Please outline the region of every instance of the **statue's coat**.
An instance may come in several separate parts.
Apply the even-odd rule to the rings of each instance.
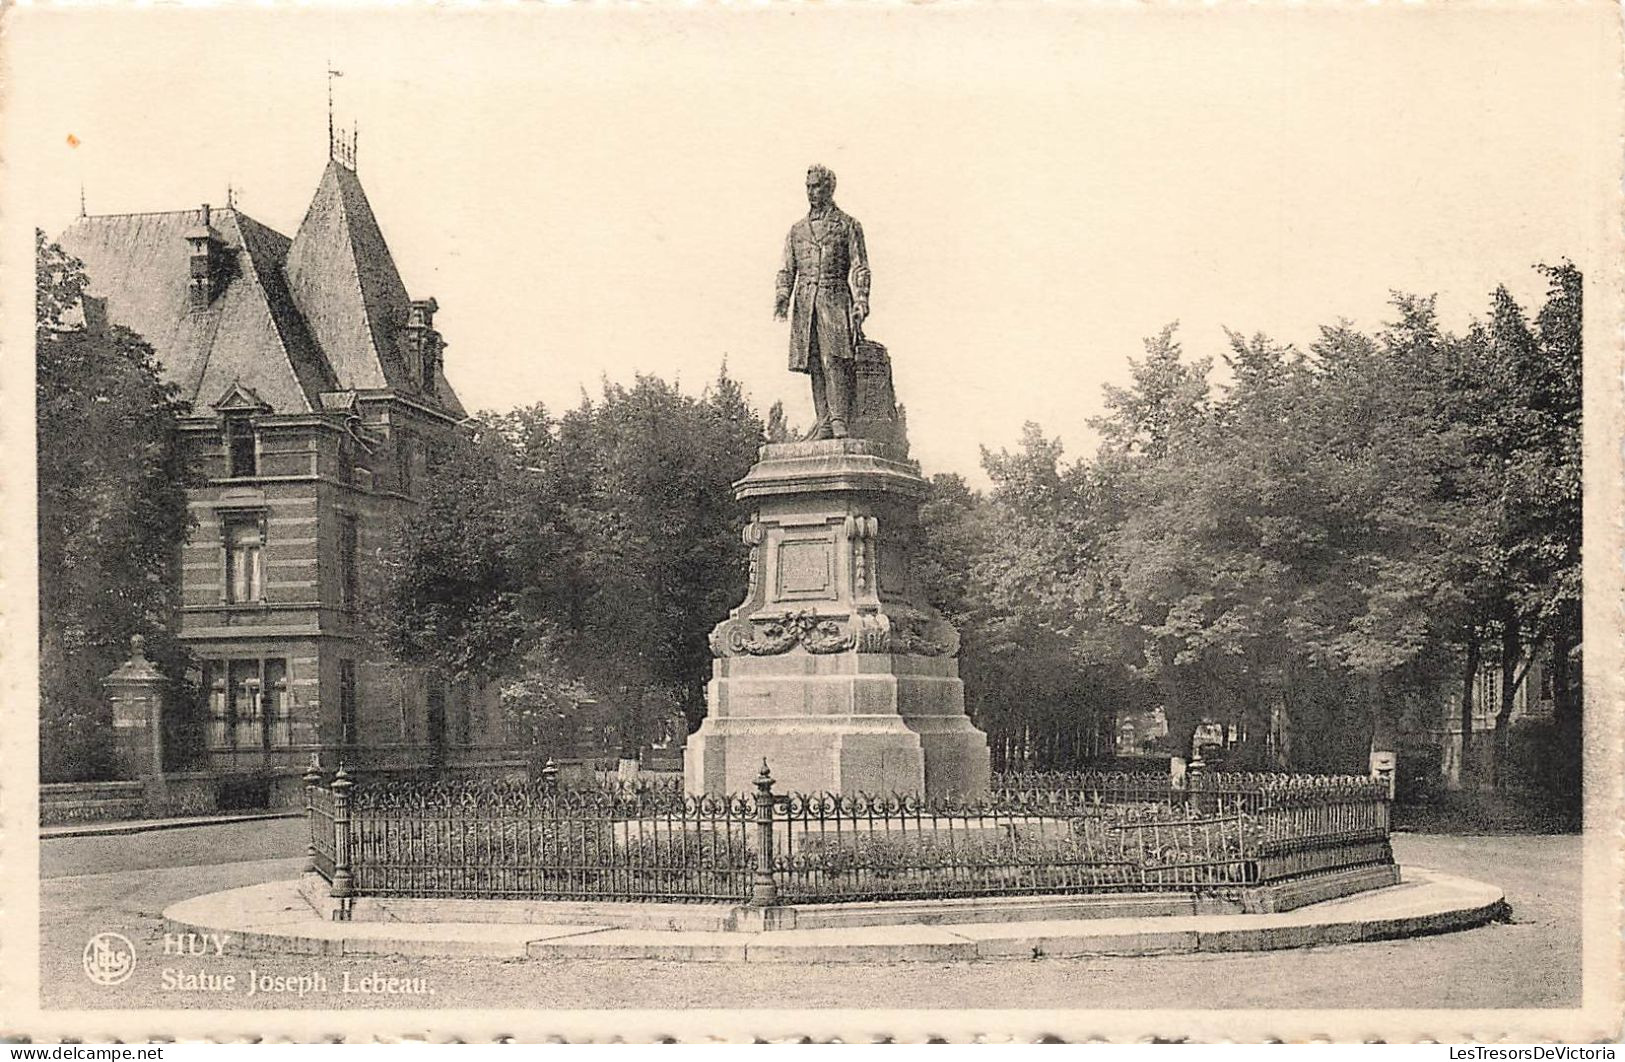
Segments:
[[[802,218],[792,226],[785,243],[783,264],[777,278],[778,299],[792,298],[789,369],[808,373],[811,352],[824,351],[844,360],[855,357],[855,333],[851,313],[854,300],[868,306],[870,275],[862,228],[858,222],[831,204],[823,213]]]

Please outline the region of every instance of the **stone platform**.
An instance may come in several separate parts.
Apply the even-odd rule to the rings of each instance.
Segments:
[[[1401,884],[1307,905],[1283,914],[1189,914],[1178,897],[1041,897],[904,904],[841,904],[846,919],[881,920],[864,926],[838,920],[788,929],[730,928],[722,921],[709,928],[675,928],[661,922],[660,906],[687,908],[686,920],[705,917],[704,905],[562,904],[557,914],[569,921],[331,921],[314,907],[295,879],[213,893],[173,905],[163,912],[169,931],[226,934],[226,952],[380,956],[425,955],[522,959],[576,958],[758,962],[896,962],[1096,955],[1155,955],[1266,950],[1389,939],[1472,928],[1507,916],[1505,897],[1494,885],[1407,866]],[[528,913],[544,920],[553,905],[535,902]],[[951,911],[964,921],[932,921],[933,914]]]

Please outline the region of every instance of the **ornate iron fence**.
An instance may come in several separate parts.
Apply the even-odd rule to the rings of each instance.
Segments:
[[[310,831],[309,854],[313,870],[329,881],[333,881],[335,862],[335,844],[334,803],[332,790],[309,783],[307,787]]]
[[[1081,790],[1006,791],[974,806],[905,796],[792,795],[777,803],[774,819],[774,874],[778,899],[791,902],[1137,891],[1235,886],[1248,883],[1247,819],[1239,814],[1207,815],[1169,804],[1111,804]]]
[[[1393,862],[1390,841],[1390,804],[1386,782],[1356,777],[1332,777],[1308,780],[1287,776],[1266,787],[1259,807],[1254,814],[1260,830],[1254,857],[1261,883],[1366,864]]]
[[[917,797],[775,794],[765,765],[753,795],[692,798],[664,784],[561,791],[551,774],[541,783],[400,782],[354,785],[341,771],[330,789],[310,786],[312,868],[332,882],[334,896],[356,895],[751,903],[810,902],[1139,891],[1222,891],[1350,866],[1390,862],[1386,786],[1367,779],[1272,775],[1201,775],[1178,790],[1160,775],[1099,773],[1001,776],[987,799],[971,802]]]
[[[351,804],[355,890],[361,895],[477,897],[563,900],[742,901],[748,896],[754,865],[751,834],[754,818],[750,802],[743,798],[685,797],[665,789],[548,790],[534,785],[393,783],[359,788]]]
[[[1000,773],[993,776],[990,783],[991,794],[996,798],[1035,792],[1061,792],[1081,794],[1098,803],[1173,803],[1178,794],[1171,790],[1168,773],[1085,771],[1018,771]]]

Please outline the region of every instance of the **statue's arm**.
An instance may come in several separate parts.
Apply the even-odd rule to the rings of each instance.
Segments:
[[[850,282],[853,295],[854,315],[860,323],[868,315],[870,294],[871,276],[862,228],[860,223],[854,218],[851,222],[850,249],[850,261],[851,269]]]
[[[792,232],[787,235],[784,245],[781,267],[777,274],[776,281],[775,317],[784,318],[787,314],[796,274]]]

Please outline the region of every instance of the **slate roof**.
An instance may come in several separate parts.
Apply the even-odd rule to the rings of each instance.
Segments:
[[[410,300],[356,174],[335,160],[330,162],[288,251],[285,271],[294,296],[320,346],[331,353],[341,378],[352,388],[405,387],[405,369],[395,345],[395,332],[406,323]]]
[[[213,209],[209,222],[225,248],[225,285],[206,310],[192,312],[189,299],[190,250],[185,237],[204,224],[202,210],[82,217],[59,237],[62,248],[85,263],[90,294],[105,298],[108,320],[131,327],[152,345],[167,374],[202,413],[236,382],[251,389],[279,413],[321,410],[323,392],[393,388],[463,417],[463,409],[442,373],[434,397],[419,394],[410,386],[396,342],[409,312],[409,297],[358,178],[335,160],[329,164],[297,234],[292,240],[233,208]]]

